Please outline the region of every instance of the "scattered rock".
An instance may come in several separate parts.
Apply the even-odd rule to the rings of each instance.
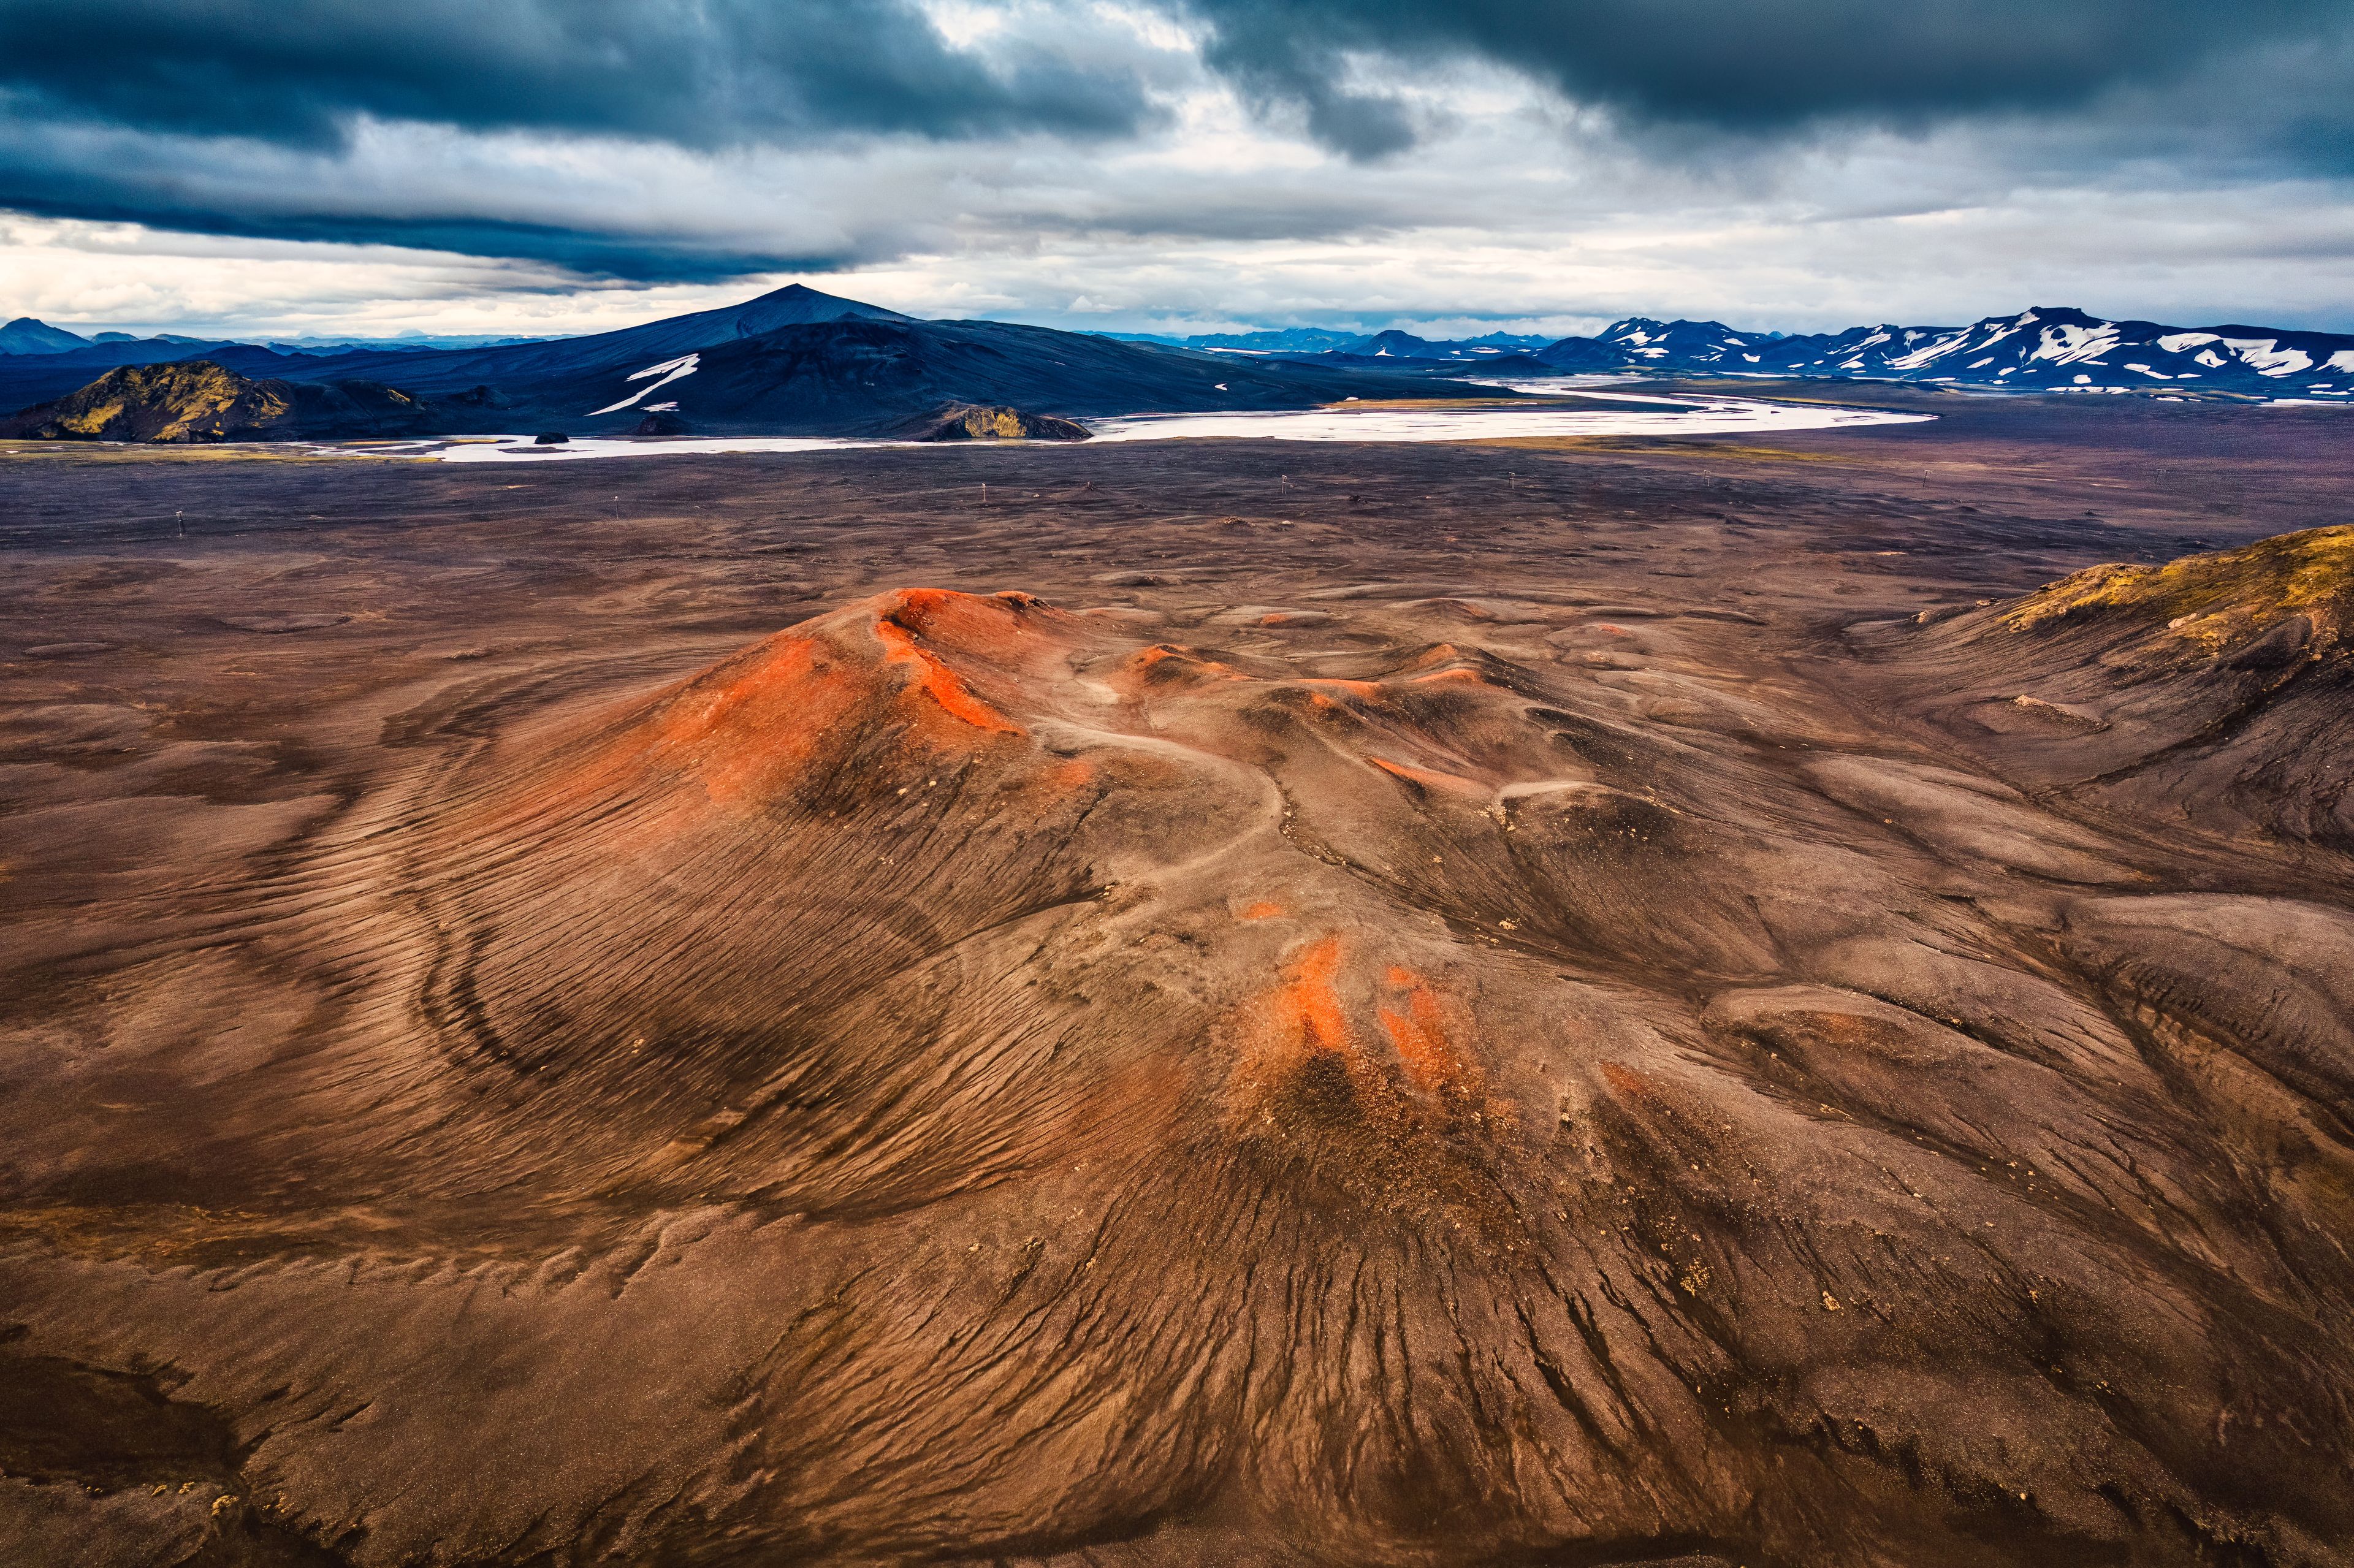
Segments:
[[[2095,714],[2078,706],[2050,702],[2022,694],[2010,699],[2011,705],[2026,717],[2063,728],[2089,733],[2105,729],[2108,724]]]

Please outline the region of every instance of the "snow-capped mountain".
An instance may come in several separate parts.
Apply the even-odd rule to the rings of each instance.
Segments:
[[[1571,369],[1606,368],[1613,365],[1692,370],[1720,369],[1738,372],[1760,365],[1760,349],[1775,341],[1765,334],[1744,334],[1713,321],[1661,322],[1645,318],[1630,318],[1616,323],[1594,338],[1568,338],[1540,350],[1536,357]]]
[[[1835,334],[1779,335],[1740,333],[1715,322],[1623,320],[1591,338],[1566,338],[1540,351],[1537,357],[1567,372],[1642,367],[1671,372],[1908,380],[1931,384],[2062,391],[2221,392],[2273,397],[2354,398],[2354,336],[2229,324],[2193,330],[2141,321],[2105,321],[2069,307],[2036,307],[2014,316],[1989,317],[1966,327],[1861,326]]]

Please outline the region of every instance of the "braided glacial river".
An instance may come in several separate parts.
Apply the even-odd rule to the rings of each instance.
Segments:
[[[1083,420],[1095,434],[1091,444],[1204,439],[1385,443],[1613,436],[1756,434],[1924,422],[1933,416],[1825,405],[1771,402],[1744,398],[1620,395],[1580,389],[1581,407],[1383,408],[1141,415]],[[721,453],[794,452],[912,444],[866,440],[782,437],[578,438],[560,445],[540,446],[529,435],[325,447],[323,451],[414,457],[457,462],[528,462],[599,458],[642,458]],[[1619,410],[1584,406],[1590,400],[1621,400],[1640,406]],[[946,450],[967,443],[943,443]]]

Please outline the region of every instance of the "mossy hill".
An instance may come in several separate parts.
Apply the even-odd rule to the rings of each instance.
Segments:
[[[2105,564],[2077,572],[2013,604],[2001,618],[2015,630],[2027,630],[2092,618],[2121,617],[2162,625],[2168,635],[2212,654],[2228,651],[2293,618],[2301,617],[2310,625],[2308,649],[2317,656],[2344,649],[2354,638],[2354,525],[2336,525],[2279,535],[2234,550],[2185,556],[2160,566]]]
[[[0,436],[19,439],[154,443],[191,443],[335,438],[416,433],[429,428],[431,406],[404,391],[372,382],[296,383],[277,379],[253,379],[209,360],[116,367],[77,391],[0,422]]]

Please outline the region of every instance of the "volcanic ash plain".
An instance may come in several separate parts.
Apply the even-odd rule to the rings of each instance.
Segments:
[[[1935,424],[1722,443],[1373,448],[1205,442],[1071,451],[852,452],[507,470],[85,451],[2,456],[7,835],[0,1075],[0,1557],[50,1563],[1623,1563],[1765,1564],[2347,1563],[2354,1536],[2354,540],[2337,427],[2273,412],[1956,403]]]

